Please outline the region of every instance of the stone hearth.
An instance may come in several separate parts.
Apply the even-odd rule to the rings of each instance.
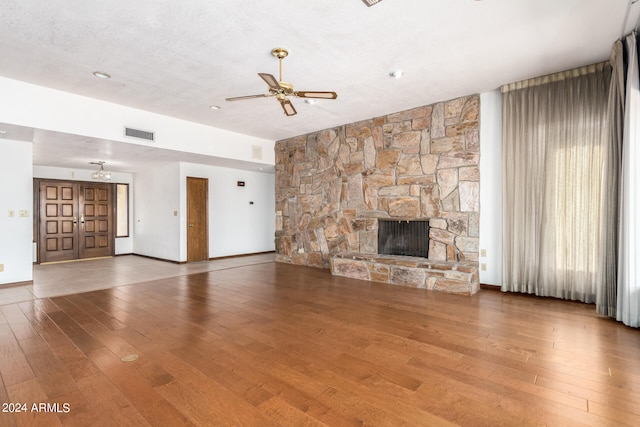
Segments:
[[[422,288],[466,295],[473,295],[478,291],[479,287],[478,267],[476,262],[470,261],[449,262],[445,261],[433,261],[426,258],[391,255],[340,252],[331,256],[331,271],[333,275],[392,284]]]
[[[461,264],[474,269],[477,278],[479,215],[479,96],[473,95],[283,140],[276,143],[276,261],[325,268],[329,268],[335,255],[341,253],[377,255],[377,236],[378,218],[429,219],[429,262],[449,267],[452,275],[459,273],[455,266]],[[432,270],[423,266],[425,259],[418,259],[414,268]],[[424,286],[440,289],[432,280],[425,280]],[[391,265],[384,261],[373,264]],[[472,285],[468,293],[474,293]]]

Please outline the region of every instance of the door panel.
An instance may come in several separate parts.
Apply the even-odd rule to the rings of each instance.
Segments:
[[[48,262],[69,260],[78,258],[77,229],[77,212],[75,200],[77,191],[75,183],[55,182],[40,182],[40,231],[39,236],[40,246],[40,262]]]
[[[39,181],[39,233],[39,262],[52,262],[94,257],[114,255],[113,218],[113,185],[104,183],[90,183],[51,181]]]
[[[112,206],[112,194],[113,188],[111,184],[95,183],[81,183],[78,188],[80,188],[78,201],[81,213],[79,231],[79,246],[80,258],[107,256],[113,255],[112,238],[113,211]]]
[[[208,179],[204,178],[199,178],[187,177],[187,261],[190,262],[209,260],[208,251]]]

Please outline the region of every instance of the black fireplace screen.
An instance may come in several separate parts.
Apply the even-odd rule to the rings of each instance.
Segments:
[[[378,219],[378,253],[382,254],[411,256],[428,258],[429,236],[429,224],[427,220],[415,220],[411,221],[403,220],[396,220]]]

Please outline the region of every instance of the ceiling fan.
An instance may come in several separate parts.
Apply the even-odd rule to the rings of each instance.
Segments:
[[[337,98],[336,92],[322,91],[294,91],[292,84],[282,80],[282,60],[289,55],[286,48],[279,47],[272,50],[271,54],[279,60],[279,79],[277,80],[273,75],[265,73],[257,73],[267,84],[269,88],[268,93],[263,94],[226,98],[227,101],[232,101],[275,96],[280,103],[284,111],[285,115],[290,116],[298,114],[293,105],[287,97],[292,96],[303,98],[310,98],[333,99]]]

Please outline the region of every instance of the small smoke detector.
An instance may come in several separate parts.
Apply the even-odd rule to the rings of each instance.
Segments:
[[[155,137],[154,132],[137,129],[132,128],[128,127],[124,127],[124,135],[128,137],[146,140],[149,141],[155,141]]]
[[[257,145],[252,145],[251,155],[252,159],[256,159],[259,160],[263,159],[263,151],[261,146]]]
[[[382,1],[383,0],[361,0],[369,7],[370,7]]]

